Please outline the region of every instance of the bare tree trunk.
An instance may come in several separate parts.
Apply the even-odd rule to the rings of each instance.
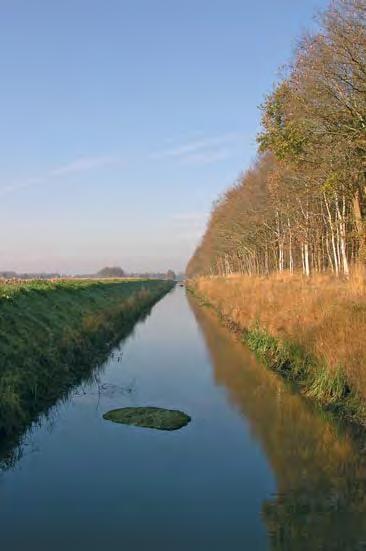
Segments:
[[[366,261],[366,248],[365,229],[362,214],[360,196],[360,192],[361,191],[357,190],[353,198],[353,204],[352,202],[354,219],[357,232],[357,239],[359,247],[358,255],[361,261]]]
[[[290,273],[293,273],[294,271],[294,263],[293,254],[292,235],[292,230],[290,220],[288,217],[287,224],[288,222],[289,238],[289,267]]]
[[[265,250],[265,274],[268,275],[269,273],[269,261],[268,250],[268,246],[266,243]]]
[[[350,276],[349,275],[349,265],[347,256],[346,243],[346,200],[344,195],[342,198],[342,210],[340,209],[339,204],[338,197],[336,197],[336,206],[339,224],[339,239],[340,251],[342,262],[343,271],[346,277]]]
[[[339,258],[337,253],[337,249],[336,240],[334,232],[334,227],[328,201],[325,194],[324,195],[324,200],[328,216],[329,226],[331,237],[332,248],[334,260],[334,270],[337,275],[339,274]]]
[[[325,241],[326,243],[326,248],[328,259],[329,265],[333,274],[335,271],[335,267],[334,269],[332,254],[331,256],[330,250],[328,234],[327,233]]]

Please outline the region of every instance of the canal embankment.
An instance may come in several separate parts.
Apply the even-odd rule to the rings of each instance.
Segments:
[[[294,382],[302,393],[319,403],[323,407],[362,425],[366,424],[366,350],[364,346],[364,337],[366,330],[366,285],[364,275],[355,273],[347,281],[327,275],[309,278],[284,273],[265,277],[237,276],[227,277],[201,277],[190,280],[188,289],[204,304],[213,307],[225,325],[229,326],[256,354],[267,366]]]
[[[46,410],[67,393],[70,388],[92,373],[93,369],[105,358],[111,347],[130,332],[137,320],[149,312],[150,308],[174,286],[174,282],[157,280],[69,280],[19,282],[15,280],[0,282],[0,435],[8,436],[23,430],[42,412]]]

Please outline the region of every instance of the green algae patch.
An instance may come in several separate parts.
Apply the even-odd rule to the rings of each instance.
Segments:
[[[128,407],[124,408],[112,410],[103,415],[104,419],[117,423],[155,429],[162,430],[171,431],[179,429],[185,426],[190,422],[191,418],[183,412],[176,410],[172,410],[155,407]]]

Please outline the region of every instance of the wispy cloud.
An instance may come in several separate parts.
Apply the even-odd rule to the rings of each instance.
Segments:
[[[0,188],[0,196],[15,192],[19,190],[33,186],[42,183],[44,180],[44,178],[36,177],[32,178],[30,178],[4,186]]]
[[[155,152],[150,155],[151,159],[156,160],[175,159],[179,162],[193,164],[207,164],[224,160],[230,157],[237,146],[242,136],[237,133],[228,133],[223,135],[197,140],[160,151]]]
[[[95,168],[103,167],[120,162],[120,158],[115,156],[99,156],[95,157],[81,157],[69,163],[55,168],[50,171],[49,175],[54,176],[59,176],[72,174],[84,172],[89,171]]]
[[[0,187],[0,196],[2,196],[13,193],[26,188],[42,184],[46,184],[51,182],[57,178],[90,171],[94,169],[104,167],[121,162],[121,158],[116,156],[96,156],[92,157],[80,157],[66,164],[54,167],[42,176],[36,177],[32,177]]]

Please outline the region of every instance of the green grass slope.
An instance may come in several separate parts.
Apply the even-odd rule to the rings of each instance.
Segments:
[[[53,404],[84,377],[90,374],[93,368],[104,359],[113,344],[128,334],[137,320],[149,311],[152,305],[173,287],[173,282],[155,280],[60,280],[62,281],[0,282],[0,435],[4,437],[23,429],[43,411]]]

